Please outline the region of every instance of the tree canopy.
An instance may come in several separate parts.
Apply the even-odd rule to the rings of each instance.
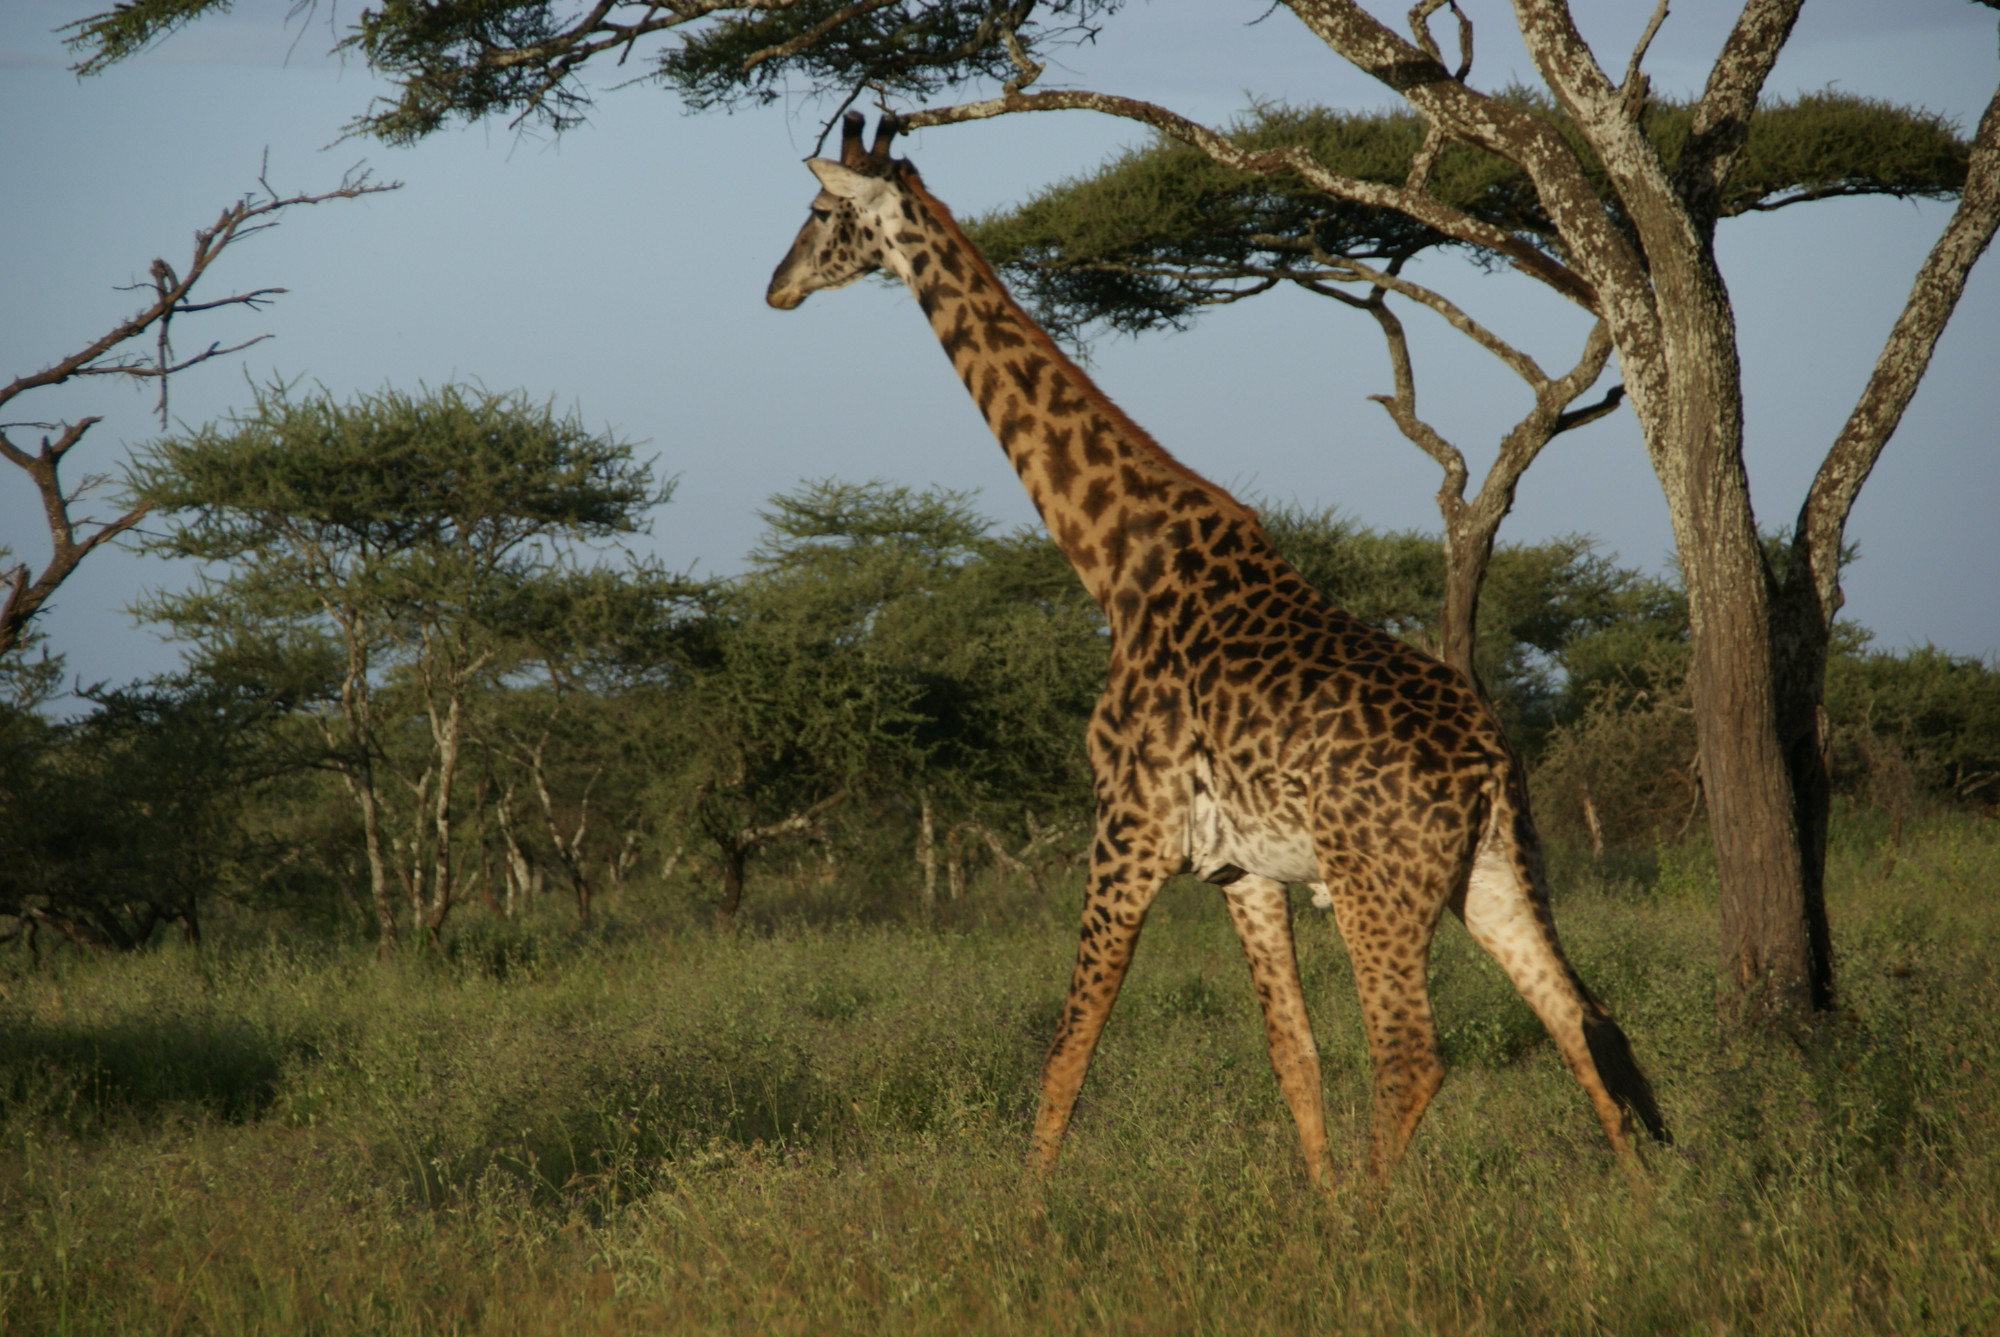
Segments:
[[[565,626],[575,579],[564,568],[579,544],[639,531],[650,508],[667,497],[627,444],[524,396],[453,386],[413,394],[391,390],[341,403],[325,390],[300,395],[281,385],[259,390],[253,410],[152,446],[131,468],[132,490],[167,526],[148,543],[156,551],[220,567],[189,591],[153,596],[146,611],[195,645],[197,662],[214,677],[251,683],[310,718],[323,743],[321,765],[338,774],[360,811],[376,925],[385,949],[397,932],[390,880],[399,878],[414,923],[435,936],[459,891],[452,830],[471,699],[480,686],[538,656],[546,664],[589,631]],[[670,609],[678,586],[641,569],[640,598]],[[385,819],[394,808],[407,818],[394,873]],[[585,618],[603,605],[601,598],[577,603]]]
[[[1297,172],[1253,173],[1230,167],[1194,146],[1156,132],[1152,144],[1120,153],[1091,175],[1051,185],[1020,204],[969,221],[968,232],[1051,328],[1075,338],[1094,325],[1122,333],[1187,325],[1205,307],[1233,302],[1287,282],[1311,289],[1361,280],[1338,262],[1356,259],[1389,269],[1430,248],[1456,248],[1487,264],[1497,257],[1398,211],[1330,195]],[[1970,145],[1942,115],[1829,91],[1760,105],[1751,116],[1745,146],[1723,194],[1719,212],[1729,217],[1838,196],[1953,197],[1964,182]],[[1415,113],[1269,105],[1256,108],[1225,131],[1229,142],[1248,155],[1294,147],[1340,177],[1390,186],[1407,181],[1426,143],[1426,121]],[[1427,190],[1437,199],[1561,259],[1562,240],[1526,173],[1505,158],[1453,141],[1428,166]],[[1543,95],[1515,89],[1505,99],[1559,127],[1607,209],[1619,212],[1617,194],[1576,125]],[[1643,128],[1669,167],[1677,160],[1696,109],[1686,101],[1653,100],[1645,108]]]

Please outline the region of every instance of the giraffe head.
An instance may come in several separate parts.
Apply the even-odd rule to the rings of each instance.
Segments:
[[[863,115],[849,111],[844,120],[841,159],[813,158],[807,163],[822,185],[808,218],[783,261],[775,271],[767,291],[767,302],[778,309],[794,309],[813,291],[842,287],[890,263],[883,214],[897,194],[897,165],[886,150],[899,125],[893,113],[882,114],[872,149],[862,149]]]

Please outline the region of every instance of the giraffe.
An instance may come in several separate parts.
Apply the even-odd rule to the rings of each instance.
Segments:
[[[1029,1165],[1041,1174],[1053,1167],[1091,1057],[1131,961],[1149,905],[1167,878],[1188,871],[1219,887],[1248,961],[1277,1081],[1293,1117],[1310,1179],[1324,1189],[1334,1182],[1324,1127],[1320,1066],[1294,956],[1287,883],[1304,883],[1333,915],[1352,962],[1373,1075],[1366,1174],[1385,1183],[1443,1078],[1425,977],[1432,937],[1447,906],[1496,960],[1546,1027],[1623,1162],[1633,1164],[1634,1117],[1658,1141],[1670,1137],[1623,1032],[1565,959],[1553,922],[1521,768],[1487,706],[1459,672],[1349,616],[1304,582],[1274,550],[1252,511],[1167,453],[1103,394],[1016,302],[910,163],[887,153],[900,122],[885,112],[872,148],[862,148],[863,116],[847,114],[840,158],[808,161],[822,188],[766,294],[770,306],[789,311],[814,293],[884,269],[905,281],[1059,547],[1108,619],[1109,679],[1087,729],[1096,811],[1078,950],[1064,1006],[1043,1067]]]

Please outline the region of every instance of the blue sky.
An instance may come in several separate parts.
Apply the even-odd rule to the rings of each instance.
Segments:
[[[229,253],[209,288],[288,287],[272,310],[186,321],[181,346],[269,331],[276,338],[175,380],[174,418],[200,424],[248,404],[247,378],[308,378],[339,393],[469,379],[554,400],[638,443],[680,487],[643,543],[676,568],[730,572],[755,541],[762,500],[806,477],[876,478],[981,491],[981,506],[1007,526],[1033,514],[907,295],[875,283],[817,296],[792,314],[768,310],[761,295],[815,188],[803,166],[822,109],[798,103],[731,115],[688,116],[656,87],[606,92],[587,126],[555,142],[493,125],[445,131],[408,150],[338,137],[378,88],[364,69],[329,58],[331,4],[287,28],[281,0],[246,4],[103,76],[79,83],[51,30],[109,0],[12,0],[0,9],[0,163],[9,194],[0,272],[0,375],[39,370],[138,305],[123,292],[156,255],[182,265],[194,230],[254,183],[267,148],[274,186],[324,190],[361,159],[401,192],[302,212]],[[1436,472],[1365,397],[1389,389],[1389,367],[1373,323],[1307,294],[1275,294],[1214,313],[1188,334],[1100,342],[1092,371],[1131,414],[1197,470],[1258,498],[1331,506],[1377,528],[1436,528]],[[1725,223],[1718,247],[1741,324],[1753,489],[1764,524],[1789,522],[1949,209],[1938,204],[1835,201]],[[1855,510],[1848,611],[1890,647],[1932,642],[1963,654],[2000,655],[2000,271],[1989,255],[1975,275],[1921,392]],[[1285,11],[1212,0],[1152,0],[1117,14],[1096,46],[1065,53],[1043,81],[1139,96],[1213,122],[1241,111],[1250,96],[1366,109],[1391,97],[1326,51]],[[2000,77],[1994,13],[1959,0],[1812,0],[1770,86],[1778,94],[1830,87],[1944,111],[1969,131]],[[1502,540],[1587,532],[1628,562],[1657,570],[1671,549],[1665,511],[1629,412],[1555,442],[1526,478]],[[901,148],[961,216],[1001,207],[1140,138],[1126,124],[1074,113],[1009,118],[915,134]],[[42,625],[77,677],[117,681],[171,667],[178,652],[121,610],[145,586],[181,583],[186,571],[125,552],[102,552],[70,580]],[[1433,319],[1409,312],[1422,411],[1480,467],[1526,401],[1518,381]],[[1420,275],[1553,367],[1574,359],[1583,323],[1528,282],[1441,259]],[[127,449],[159,435],[148,392],[99,381],[16,400],[10,419],[104,415],[70,472],[114,472]],[[1659,90],[1695,92],[1734,12],[1715,0],[1676,3],[1647,62]],[[1494,88],[1533,75],[1502,4],[1471,0],[1480,43],[1473,83]],[[1578,20],[1605,65],[1621,69],[1650,5],[1579,1]],[[39,562],[47,544],[30,487],[0,473],[0,542]]]

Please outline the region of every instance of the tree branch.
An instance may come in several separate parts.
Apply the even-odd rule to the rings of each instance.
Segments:
[[[738,848],[748,849],[758,844],[784,836],[804,833],[812,829],[821,817],[843,802],[849,795],[844,789],[815,803],[803,811],[762,827],[745,827],[738,833],[736,839]]]
[[[1675,191],[1701,227],[1711,230],[1718,213],[1721,190],[1748,135],[1749,121],[1764,86],[1795,24],[1804,0],[1747,0],[1710,72],[1704,92],[1696,106],[1685,145],[1675,171]]]
[[[742,74],[746,76],[757,66],[768,60],[789,57],[815,44],[842,25],[856,18],[890,7],[899,0],[852,0],[854,2],[837,9],[820,22],[785,42],[766,47],[747,56],[742,65]]]
[[[1486,97],[1452,78],[1442,66],[1351,0],[1287,0],[1288,6],[1336,53],[1404,97],[1418,112],[1450,134],[1506,159],[1527,173],[1563,244],[1567,273],[1592,293],[1585,307],[1607,318],[1634,365],[1649,366],[1661,333],[1643,264],[1596,193],[1578,158],[1555,125],[1531,111]],[[1554,0],[1515,0],[1523,32],[1539,65],[1546,55],[1533,25]],[[1578,37],[1573,44],[1592,71],[1595,67]],[[1545,67],[1551,86],[1562,96],[1563,84]],[[1608,93],[1609,83],[1596,71],[1597,84]],[[1567,27],[1567,10],[1554,6]],[[1401,201],[1384,201],[1387,207],[1403,207]]]
[[[1365,305],[1381,327],[1389,353],[1396,390],[1390,395],[1372,395],[1367,398],[1383,406],[1403,435],[1441,467],[1446,478],[1436,498],[1449,524],[1456,509],[1463,506],[1463,491],[1470,474],[1462,453],[1417,415],[1414,377],[1404,326],[1383,300],[1383,289],[1377,288]]]
[[[169,377],[196,365],[247,348],[270,336],[262,334],[227,347],[218,341],[190,357],[175,360],[167,334],[173,317],[234,305],[259,309],[284,288],[260,288],[195,303],[188,297],[217,259],[234,243],[273,224],[284,209],[399,189],[401,183],[371,184],[367,170],[350,170],[336,189],[323,193],[280,196],[259,173],[265,195],[247,194],[221,212],[213,226],[196,231],[189,265],[179,273],[163,259],[154,259],[144,285],[154,295],[146,306],[85,346],[34,373],[17,377],[0,389],[0,407],[29,392],[61,384],[78,377],[116,375],[160,381],[157,409],[163,428],[167,423]],[[101,418],[90,416],[63,425],[55,441],[43,437],[38,453],[30,454],[0,433],[0,457],[28,474],[41,498],[52,551],[40,574],[31,580],[25,562],[7,575],[6,601],[0,605],[0,656],[12,650],[61,583],[91,551],[134,526],[151,507],[143,502],[112,521],[100,523],[70,515],[80,496],[65,491],[59,470],[65,457]],[[118,350],[151,331],[156,348],[150,356]],[[83,540],[76,537],[79,525],[99,526]],[[78,494],[93,485],[88,478]]]
[[[1452,208],[1421,190],[1369,182],[1336,173],[1299,147],[1260,151],[1245,150],[1220,133],[1158,105],[1134,99],[1082,90],[1051,90],[1039,92],[1018,92],[987,100],[915,112],[901,119],[911,129],[975,121],[1016,112],[1086,110],[1143,123],[1195,148],[1223,166],[1256,176],[1293,172],[1329,196],[1379,208],[1396,210],[1450,237],[1500,254],[1526,273],[1583,307],[1595,311],[1597,294],[1585,278],[1516,236]]]
[[[1407,297],[1429,308],[1513,370],[1534,388],[1549,379],[1533,358],[1500,338],[1439,293],[1404,279],[1392,272],[1377,270],[1363,262],[1326,253],[1309,238],[1306,243],[1317,261],[1329,268],[1350,270],[1356,279]],[[1285,239],[1258,236],[1254,241],[1277,248]]]
[[[233,243],[269,224],[257,224],[288,208],[397,190],[402,183],[370,184],[371,171],[349,171],[338,188],[321,194],[280,197],[271,192],[264,200],[248,194],[221,212],[213,226],[196,231],[191,259],[184,273],[178,274],[163,260],[154,260],[155,298],[145,307],[81,349],[32,374],[16,378],[0,389],[0,407],[30,390],[61,384],[80,374],[122,374],[144,377],[164,375],[230,350],[201,355],[177,366],[149,369],[126,360],[122,366],[102,363],[112,351],[181,312],[238,304],[256,307],[281,289],[260,289],[197,305],[187,305],[186,298],[208,269]]]
[[[1909,298],[1890,333],[1858,401],[1816,475],[1797,521],[1790,583],[1804,579],[1808,568],[1824,619],[1830,621],[1839,606],[1839,554],[1845,523],[1861,488],[1892,435],[1926,371],[1937,342],[1962,295],[1973,266],[2000,229],[2000,90],[1995,90],[1972,141],[1965,183],[1954,213],[1917,274]]]
[[[1658,0],[1655,10],[1628,62],[1625,78],[1620,88],[1621,101],[1626,115],[1636,121],[1642,112],[1648,92],[1649,83],[1641,68],[1644,57],[1668,12],[1669,0]]]

